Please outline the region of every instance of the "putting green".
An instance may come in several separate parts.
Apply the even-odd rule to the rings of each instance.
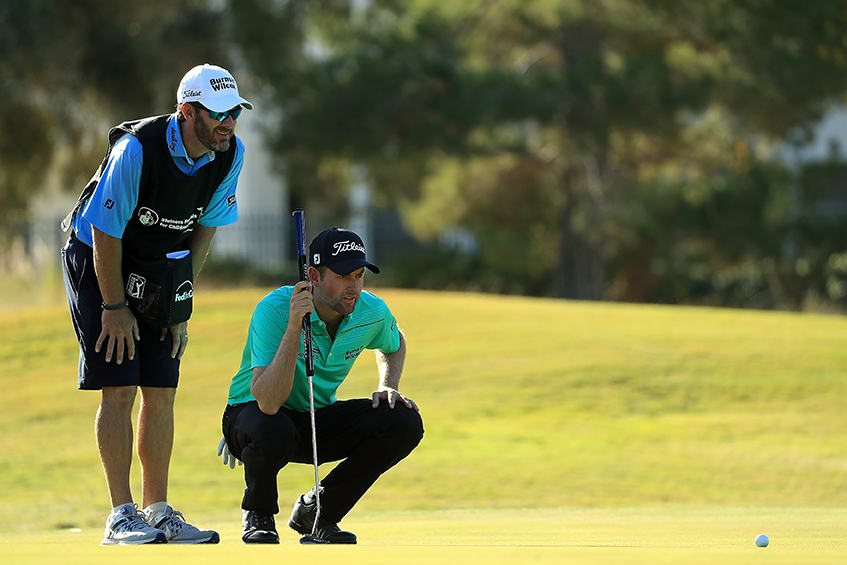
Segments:
[[[847,392],[847,318],[789,313],[601,303],[380,289],[405,331],[410,348],[400,388],[421,405],[427,434],[412,455],[379,480],[341,525],[360,535],[359,547],[300,547],[297,536],[282,526],[283,544],[273,547],[244,547],[240,542],[239,506],[244,487],[243,471],[224,468],[214,454],[220,435],[220,418],[232,374],[237,369],[252,308],[269,288],[197,292],[197,312],[191,323],[193,341],[185,357],[176,407],[176,435],[168,499],[194,523],[219,529],[223,543],[208,547],[99,547],[109,503],[92,431],[99,395],[75,391],[78,349],[65,305],[0,312],[0,563],[147,563],[159,558],[231,565],[245,561],[364,564],[617,563],[731,564],[736,563],[847,563],[847,413],[842,409]],[[279,474],[282,515],[314,479],[310,465],[292,465]],[[341,398],[369,396],[377,380],[373,355],[363,355],[338,394]],[[140,496],[139,464],[134,455],[131,479],[136,501]],[[769,548],[756,548],[753,541],[760,532],[771,537]]]
[[[280,546],[244,546],[240,541],[240,529],[237,518],[225,523],[199,523],[219,530],[223,541],[217,546],[170,546],[98,547],[102,529],[89,528],[76,531],[50,531],[0,536],[0,551],[6,563],[26,564],[57,563],[151,563],[151,559],[229,565],[240,561],[319,564],[442,563],[484,563],[488,564],[561,563],[590,564],[613,563],[675,564],[696,565],[767,563],[772,564],[841,564],[847,554],[847,510],[795,508],[761,508],[675,507],[653,508],[466,510],[413,512],[383,512],[348,518],[343,525],[356,531],[361,543],[355,547],[299,546],[298,535],[282,527]],[[766,531],[772,540],[768,548],[758,548],[753,544],[756,534]]]

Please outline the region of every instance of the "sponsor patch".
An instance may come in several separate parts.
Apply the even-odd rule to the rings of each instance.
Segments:
[[[127,294],[131,297],[137,299],[142,299],[144,294],[144,288],[146,284],[146,278],[135,273],[131,273],[128,278],[126,289]]]
[[[141,224],[145,226],[149,226],[156,225],[159,221],[159,217],[157,213],[151,209],[147,207],[140,207],[138,214],[138,218]]]
[[[360,347],[345,352],[345,360],[349,360],[354,359],[359,355],[364,348],[364,346],[360,346]]]
[[[161,228],[177,231],[191,231],[198,218],[202,217],[204,209],[203,207],[197,207],[195,211],[188,218],[176,219],[164,217],[160,217],[156,212],[151,209],[146,207],[139,208],[138,218],[141,224],[147,227],[157,225]]]
[[[169,127],[169,135],[170,139],[169,144],[169,148],[172,152],[175,150],[178,140],[176,134],[176,127]]]
[[[233,78],[227,77],[222,77],[220,78],[216,78],[210,79],[210,85],[214,91],[218,91],[222,89],[237,89],[236,84]]]
[[[180,302],[191,299],[193,296],[193,286],[192,281],[186,280],[177,287],[175,294],[174,301],[176,302]]]
[[[336,256],[340,253],[351,251],[358,251],[365,254],[365,249],[363,246],[348,240],[334,243],[333,246],[334,251],[331,255]]]

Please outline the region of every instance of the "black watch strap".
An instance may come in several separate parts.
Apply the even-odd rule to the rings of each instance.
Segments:
[[[102,303],[102,310],[118,310],[123,308],[128,307],[128,302],[125,298],[122,302],[111,304]]]

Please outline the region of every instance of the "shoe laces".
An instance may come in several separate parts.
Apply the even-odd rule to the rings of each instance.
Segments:
[[[137,504],[133,504],[133,512],[130,514],[123,515],[123,518],[118,520],[112,524],[111,529],[116,532],[129,532],[143,530],[149,526],[142,515],[139,513]]]
[[[187,521],[182,513],[168,506],[163,513],[163,518],[159,522],[159,526],[163,526],[166,524],[174,534],[180,533]]]
[[[265,515],[254,512],[251,513],[249,521],[251,526],[257,529],[264,530],[275,530],[275,523],[273,517],[270,515]]]

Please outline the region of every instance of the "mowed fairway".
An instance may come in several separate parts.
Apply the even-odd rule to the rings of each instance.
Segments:
[[[218,527],[224,541],[217,547],[98,548],[107,509],[106,491],[92,432],[98,394],[76,391],[77,346],[64,306],[0,313],[0,555],[5,563],[109,562],[117,558],[128,563],[168,558],[227,563],[240,559],[311,559],[315,563],[543,562],[556,563],[844,563],[847,550],[847,320],[839,316],[579,302],[469,294],[381,290],[407,335],[409,350],[401,389],[421,405],[426,429],[424,440],[412,456],[383,477],[341,525],[360,535],[357,548],[300,547],[284,523],[291,504],[312,480],[309,466],[284,468],[279,477],[282,545],[271,549],[241,546],[239,504],[243,486],[242,472],[223,467],[215,456],[228,384],[239,363],[252,307],[269,289],[204,292],[200,290],[177,398],[175,449],[171,468],[170,501],[194,523]],[[338,397],[369,396],[377,381],[373,355],[365,352]],[[756,533],[769,534],[772,546],[762,550],[752,545]],[[138,459],[134,460],[133,489],[140,500]]]

